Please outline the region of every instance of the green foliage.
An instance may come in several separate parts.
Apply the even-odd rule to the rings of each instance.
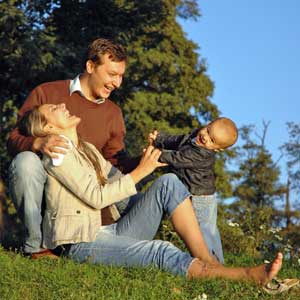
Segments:
[[[246,126],[241,129],[240,136],[245,142],[242,146],[238,148],[239,169],[234,172],[234,177],[237,181],[234,191],[234,196],[256,206],[273,205],[275,200],[279,198],[284,193],[285,189],[279,182],[280,169],[274,164],[271,154],[264,145],[264,141],[267,129],[267,126],[264,127],[263,137],[261,139],[260,143],[255,142],[252,137],[254,128],[253,126]]]
[[[0,266],[1,270],[0,283],[0,292],[1,300],[31,300],[35,299],[52,300],[69,299],[67,300],[98,299],[112,300],[159,299],[174,300],[186,299],[193,300],[205,293],[208,299],[235,300],[250,300],[257,299],[261,300],[274,299],[286,299],[295,300],[299,298],[299,289],[294,289],[287,293],[275,296],[271,296],[265,293],[258,287],[253,284],[249,283],[220,280],[188,280],[183,277],[176,277],[170,274],[151,268],[121,268],[99,265],[77,264],[68,259],[50,260],[44,259],[37,261],[32,261],[18,254],[0,249]],[[227,255],[225,259],[229,265],[239,265],[248,266],[262,262],[246,256]],[[290,263],[285,263],[280,275],[281,278],[300,277],[299,267]]]
[[[299,124],[292,122],[288,122],[287,125],[289,136],[289,141],[283,145],[282,149],[284,150],[288,158],[288,166],[289,176],[291,180],[291,188],[297,191],[298,192],[300,192],[300,124]]]
[[[196,52],[197,46],[186,38],[177,20],[178,16],[186,18],[195,18],[199,15],[196,1],[173,1],[169,0],[159,1],[123,1],[111,0],[109,1],[83,1],[78,4],[68,1],[61,1],[53,11],[52,23],[56,30],[57,41],[72,50],[65,51],[63,59],[65,63],[74,74],[80,71],[82,67],[80,58],[84,53],[87,43],[99,36],[112,38],[120,42],[127,47],[128,55],[128,64],[122,88],[111,97],[122,106],[126,121],[128,150],[134,155],[139,154],[149,132],[154,128],[175,133],[187,132],[192,128],[198,126],[199,117],[206,121],[218,115],[218,109],[209,101],[213,91],[213,84],[206,74],[205,62],[200,60]],[[79,15],[82,22],[78,22]],[[195,114],[190,113],[192,108]]]
[[[218,224],[221,234],[224,251],[237,254],[241,254],[243,253],[257,257],[261,255],[260,251],[263,243],[267,240],[273,239],[266,231],[262,231],[262,225],[265,228],[271,228],[271,220],[273,213],[272,208],[268,207],[257,208],[256,206],[249,207],[248,203],[241,201],[237,201],[230,205],[219,206],[219,217]]]
[[[238,201],[228,205],[223,205],[219,206],[219,211],[218,226],[221,234],[223,249],[225,252],[239,255],[244,254],[254,257],[261,257],[270,261],[279,250],[284,254],[284,258],[297,264],[300,257],[299,240],[299,234],[293,235],[284,228],[275,226],[274,218],[276,211],[272,208],[267,206],[261,207],[257,207],[255,206],[249,207],[249,204],[244,201]]]
[[[219,198],[224,199],[231,197],[232,197],[233,192],[231,183],[233,179],[232,173],[229,169],[229,162],[236,157],[237,154],[235,148],[230,148],[232,149],[229,149],[224,152],[218,152],[216,162],[214,168],[215,178],[215,185]]]
[[[43,19],[39,10],[32,10],[37,7],[37,1],[23,1],[10,0],[0,3],[0,33],[1,45],[0,52],[1,62],[0,60],[1,78],[0,87],[1,91],[0,100],[0,122],[1,130],[0,147],[1,169],[1,176],[6,182],[9,159],[6,150],[6,142],[8,135],[15,123],[17,110],[20,106],[31,89],[37,84],[50,79],[54,74],[50,71],[59,62],[55,57],[58,51],[55,45],[55,38],[50,27],[46,29],[42,26],[41,20]],[[34,2],[35,6],[31,5]]]

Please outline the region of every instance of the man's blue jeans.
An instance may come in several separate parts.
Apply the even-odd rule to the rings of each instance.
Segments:
[[[80,262],[88,262],[96,264],[103,264],[119,266],[154,266],[172,273],[176,275],[181,275],[186,276],[189,267],[194,258],[187,253],[180,250],[169,242],[158,240],[152,240],[157,231],[163,216],[165,213],[170,217],[174,211],[190,194],[181,181],[173,174],[165,174],[157,179],[145,193],[136,195],[130,198],[129,205],[131,208],[117,223],[99,228],[96,238],[93,242],[84,242],[71,245],[68,256],[74,260]]]
[[[9,189],[12,200],[25,227],[24,248],[24,252],[29,253],[39,252],[42,244],[42,232],[41,230],[42,216],[41,212],[44,187],[47,179],[47,175],[44,169],[40,159],[35,153],[28,151],[18,154],[11,163],[9,171]]]

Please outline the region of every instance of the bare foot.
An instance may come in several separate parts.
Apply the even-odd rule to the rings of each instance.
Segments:
[[[272,263],[268,264],[264,264],[256,267],[250,268],[248,270],[249,277],[259,284],[264,285],[271,281],[278,273],[280,271],[282,264],[283,257],[282,253],[279,252]]]

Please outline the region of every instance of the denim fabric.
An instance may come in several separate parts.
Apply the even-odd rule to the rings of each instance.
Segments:
[[[42,203],[44,186],[47,179],[47,175],[44,169],[40,159],[35,153],[28,151],[22,152],[17,155],[12,162],[9,169],[9,189],[12,200],[25,227],[24,248],[24,252],[28,253],[32,253],[40,251],[42,242],[42,233],[41,229],[42,219]]]
[[[129,211],[115,224],[101,227],[94,242],[73,244],[70,248],[68,256],[76,261],[81,262],[88,261],[86,262],[120,266],[154,266],[177,275],[186,275],[189,266],[193,259],[188,253],[183,252],[167,241],[152,240],[165,212],[169,216],[171,216],[176,207],[191,195],[186,188],[178,178],[173,174],[166,174],[157,179],[145,194],[141,194],[131,197],[130,204],[134,203]]]
[[[201,196],[197,196],[193,195],[192,198],[192,202],[196,216],[202,232],[205,241],[212,255],[213,255],[222,263],[224,263],[223,251],[219,232],[217,226],[217,201],[214,195]]]

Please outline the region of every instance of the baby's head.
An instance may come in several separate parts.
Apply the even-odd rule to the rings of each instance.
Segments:
[[[236,141],[238,137],[238,132],[235,123],[231,120],[227,118],[221,117],[213,121],[199,131],[196,138],[196,142],[198,145],[210,150],[221,151],[233,145]]]

